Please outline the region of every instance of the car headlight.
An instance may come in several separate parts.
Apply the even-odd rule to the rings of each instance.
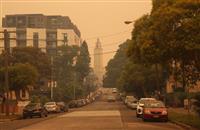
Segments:
[[[150,114],[152,113],[148,110],[145,110],[144,113],[146,114]]]
[[[167,111],[162,111],[162,115],[167,115]]]

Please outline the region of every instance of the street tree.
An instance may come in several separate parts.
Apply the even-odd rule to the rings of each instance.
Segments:
[[[26,64],[18,63],[14,65],[9,67],[9,90],[11,90],[15,91],[15,93],[17,100],[21,100],[20,95],[20,90],[26,89],[27,90],[28,90],[28,86],[33,86],[35,85],[38,78],[38,74],[37,69],[33,66],[27,63]],[[3,66],[0,70],[0,85],[3,89],[4,83],[4,73],[5,69]]]
[[[126,55],[127,51],[126,53],[130,40],[127,40],[127,41],[123,43],[120,46],[119,44],[119,48],[114,56],[108,63],[105,69],[106,69],[105,78],[104,76],[103,83],[104,87],[112,87],[117,86],[117,81],[121,74],[123,68],[126,64],[128,60],[127,56]]]
[[[87,42],[85,41],[84,40],[80,47],[79,55],[77,57],[77,62],[75,68],[76,66],[76,71],[78,75],[78,79],[79,79],[82,85],[84,79],[84,77],[85,79],[87,75],[88,76],[90,72],[90,58]]]

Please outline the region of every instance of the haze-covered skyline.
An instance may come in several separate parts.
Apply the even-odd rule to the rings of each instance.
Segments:
[[[45,0],[25,0],[27,1],[21,0],[0,0],[1,8],[0,18],[1,18],[8,14],[30,14],[41,13],[47,15],[58,15],[69,16],[72,22],[77,25],[77,26],[81,32],[82,39],[87,41],[92,60],[90,65],[93,66],[93,51],[97,37],[98,39],[99,37],[103,47],[104,52],[109,52],[116,51],[119,44],[123,43],[126,39],[131,38],[131,32],[133,28],[132,24],[128,25],[124,24],[124,21],[129,20],[134,20],[151,11],[151,0],[136,0],[122,1],[118,0],[112,1],[96,1],[98,0],[91,1],[79,0],[69,1],[59,0],[61,1]],[[106,66],[108,61],[113,57],[114,53],[104,54],[104,66]]]

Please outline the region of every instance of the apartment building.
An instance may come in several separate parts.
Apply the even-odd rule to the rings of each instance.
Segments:
[[[13,39],[10,43],[10,47],[35,47],[39,48],[44,52],[46,52],[52,54],[56,53],[56,48],[65,44],[71,45],[75,45],[79,46],[81,43],[80,32],[78,29],[71,21],[68,16],[46,16],[42,14],[20,14],[16,15],[7,15],[3,18],[2,22],[2,26],[3,26],[0,30],[2,32],[5,28],[9,31],[16,32],[10,34],[10,38]],[[0,42],[0,52],[2,52],[4,44],[2,39]],[[3,34],[0,34],[0,39],[3,38]]]

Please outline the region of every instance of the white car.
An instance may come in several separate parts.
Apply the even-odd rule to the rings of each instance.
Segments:
[[[133,100],[135,101],[130,101],[127,103],[127,107],[131,108],[132,109],[136,110],[137,106],[137,100]]]
[[[141,98],[137,104],[136,113],[136,117],[142,117],[143,113],[143,107],[146,102],[156,101],[156,99],[154,98]]]
[[[44,106],[47,111],[50,112],[60,112],[61,111],[60,108],[56,103],[57,102],[47,102]]]
[[[128,102],[136,100],[137,99],[133,96],[126,96],[124,102],[127,106],[127,104]]]
[[[117,88],[113,88],[112,91],[112,93],[117,93]]]

